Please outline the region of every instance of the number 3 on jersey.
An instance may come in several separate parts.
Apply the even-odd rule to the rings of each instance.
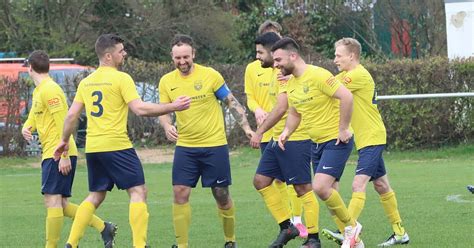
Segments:
[[[96,101],[92,102],[93,106],[97,106],[98,110],[97,112],[91,111],[91,115],[95,117],[99,117],[102,116],[103,112],[103,105],[102,107],[101,102],[103,98],[102,92],[100,91],[95,91],[92,93],[92,97],[97,96],[97,97]]]

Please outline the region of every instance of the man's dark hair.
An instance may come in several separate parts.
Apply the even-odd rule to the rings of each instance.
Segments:
[[[257,37],[254,43],[256,44],[254,45],[261,45],[267,49],[270,50],[273,45],[278,41],[281,39],[279,35],[273,32],[267,32]]]
[[[95,45],[95,51],[98,57],[100,58],[104,56],[108,51],[110,48],[114,48],[116,44],[119,44],[125,42],[122,38],[117,35],[113,34],[101,34],[97,39]]]
[[[41,50],[34,50],[29,56],[27,61],[34,71],[38,73],[48,73],[50,65],[49,64],[49,57],[47,53],[45,51]]]
[[[180,34],[176,34],[173,38],[171,42],[171,48],[176,45],[179,46],[186,44],[194,48],[194,42],[192,37],[188,35]]]
[[[273,45],[271,51],[273,52],[277,50],[277,49],[281,49],[289,51],[292,51],[297,53],[300,54],[300,47],[296,41],[291,38],[287,37],[285,37],[281,39]]]

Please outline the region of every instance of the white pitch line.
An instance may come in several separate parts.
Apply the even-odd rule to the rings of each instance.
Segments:
[[[457,195],[448,195],[446,198],[447,201],[450,201],[458,203],[474,203],[474,200],[467,200],[461,199],[461,195],[459,194]]]

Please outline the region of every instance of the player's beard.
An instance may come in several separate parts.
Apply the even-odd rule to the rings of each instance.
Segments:
[[[115,66],[118,70],[119,69],[124,65],[125,61],[125,57],[122,57],[122,59],[118,61],[115,61]]]
[[[186,63],[178,65],[176,65],[176,68],[183,74],[189,74],[191,70],[192,66],[193,65],[190,65],[187,61]]]
[[[272,61],[264,60],[260,60],[261,62],[261,67],[264,68],[268,68],[273,67],[273,59]]]
[[[289,64],[285,66],[283,66],[279,68],[281,73],[282,73],[282,75],[286,76],[292,74],[294,70],[294,66],[293,64]]]

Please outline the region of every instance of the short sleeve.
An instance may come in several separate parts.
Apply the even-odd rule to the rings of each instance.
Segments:
[[[341,82],[328,71],[324,71],[324,72],[319,73],[317,81],[319,90],[320,90],[325,94],[332,97],[342,84],[341,83]]]
[[[66,103],[60,99],[65,96],[63,92],[59,86],[53,86],[55,87],[51,87],[49,90],[41,92],[41,102],[42,100],[44,107],[45,105],[50,113],[55,113],[57,112],[68,108],[67,103]]]
[[[83,89],[82,84],[83,86],[83,81],[81,81],[78,86],[78,88],[76,92],[76,94],[73,101],[77,102],[84,103],[83,94]]]
[[[354,73],[350,72],[349,73],[339,74],[337,78],[338,78],[341,83],[352,92],[365,87],[368,81],[367,80],[363,80],[363,75],[354,71]]]
[[[141,97],[139,96],[134,82],[132,78],[127,74],[126,73],[123,77],[123,82],[121,85],[121,89],[120,89],[122,97],[127,104],[133,100],[138,99]]]
[[[246,94],[252,94],[254,93],[253,82],[255,82],[256,81],[255,76],[256,73],[254,71],[251,66],[251,64],[248,64],[245,70],[244,77],[244,81],[245,89],[244,89]]]
[[[213,69],[212,68],[213,74],[214,83],[212,87],[214,92],[217,92],[225,83],[225,81],[222,75],[217,71]]]
[[[167,82],[165,77],[162,77],[160,80],[158,87],[159,93],[159,102],[162,103],[170,103],[171,101],[169,94],[166,88],[166,82]]]

